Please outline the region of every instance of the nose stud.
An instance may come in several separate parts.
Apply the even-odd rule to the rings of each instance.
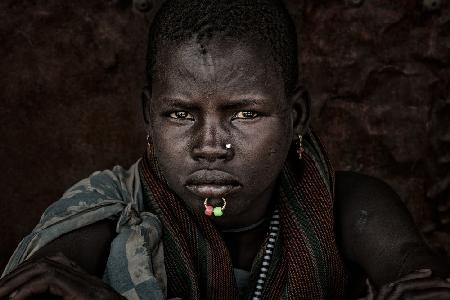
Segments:
[[[231,149],[231,144],[226,144],[225,147],[227,149]]]

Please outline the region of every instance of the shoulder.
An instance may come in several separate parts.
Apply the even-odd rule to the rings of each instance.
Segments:
[[[411,216],[400,198],[390,186],[381,180],[373,177],[352,172],[336,172],[336,209],[337,229],[341,250],[346,258],[360,266],[376,284],[380,284],[391,281],[406,273],[425,267],[440,269],[439,259],[435,256],[424,242],[413,221]]]
[[[404,238],[416,238],[414,227],[411,217],[398,196],[391,187],[379,179],[369,176],[352,172],[342,172],[336,172],[335,201],[335,207],[337,224],[337,228],[339,235],[342,249],[345,255],[349,260],[358,261],[363,245],[367,245],[372,248],[386,242],[388,238],[393,238],[399,234],[400,229],[408,233],[408,237],[404,236]],[[377,240],[378,244],[371,244]],[[394,239],[399,242],[400,240]]]
[[[367,227],[370,221],[375,221],[371,218],[377,216],[384,222],[392,223],[392,225],[400,225],[402,224],[390,219],[391,216],[401,217],[402,221],[413,222],[408,211],[398,195],[390,186],[383,181],[374,177],[353,172],[341,171],[336,173],[336,184],[335,188],[336,194],[336,205],[338,216],[343,221],[359,221],[349,228],[358,232],[363,232]],[[409,226],[414,223],[408,223]]]
[[[140,182],[137,165],[139,161],[128,169],[117,166],[110,170],[96,171],[86,178],[80,181],[67,190],[59,200],[53,203],[45,210],[38,224],[30,235],[25,238],[12,257],[12,261],[17,263],[33,254],[30,258],[37,258],[54,254],[60,252],[77,263],[89,272],[93,274],[101,275],[109,253],[110,245],[116,234],[117,221],[123,217],[128,220],[128,212],[139,212],[142,208],[142,194],[140,190]],[[134,209],[125,209],[130,207]]]
[[[336,195],[348,199],[346,202],[344,200],[342,204],[351,206],[356,205],[366,205],[371,204],[377,206],[380,201],[387,202],[384,204],[398,205],[403,206],[398,196],[390,186],[383,181],[375,177],[370,176],[354,172],[346,171],[336,171]],[[376,200],[374,201],[367,201],[369,200]]]
[[[117,213],[117,209],[124,205],[131,203],[138,209],[142,209],[142,197],[138,167],[139,160],[127,170],[118,165],[111,169],[93,172],[90,176],[77,182],[64,193],[60,199],[52,203],[44,212],[38,225],[35,229],[43,229],[58,223],[62,220],[78,216],[82,216],[85,212],[98,211],[99,216],[95,213],[89,213],[91,218],[99,218],[103,214],[109,214],[107,217]],[[103,208],[103,210],[94,210],[97,208]]]
[[[91,175],[75,184],[65,192],[62,198],[71,198],[79,193],[84,194],[83,197],[88,193],[96,193],[104,196],[102,197],[116,199],[127,194],[132,193],[135,188],[134,184],[140,181],[139,177],[138,166],[140,159],[128,169],[126,169],[118,165],[117,165],[111,169],[107,169],[102,171],[94,171]]]
[[[364,238],[369,232],[369,230],[376,230],[372,233],[377,233],[379,229],[389,227],[391,234],[395,234],[396,230],[404,227],[415,228],[413,221],[407,209],[395,191],[387,184],[381,180],[374,177],[352,172],[336,172],[336,212],[340,227],[343,230],[343,234],[350,234],[355,235],[360,238]]]

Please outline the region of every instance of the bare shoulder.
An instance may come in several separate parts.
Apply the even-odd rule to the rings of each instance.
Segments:
[[[376,178],[352,172],[336,172],[336,206],[337,228],[341,250],[346,258],[360,266],[372,279],[378,285],[394,280],[402,275],[420,268],[432,268],[436,273],[448,274],[449,269],[445,259],[436,256],[425,243],[414,223],[411,216],[400,198],[388,184]]]
[[[60,252],[70,259],[74,261],[89,273],[101,277],[103,274],[108,256],[111,243],[115,236],[116,236],[115,227],[116,222],[112,220],[104,220],[78,229],[63,235],[42,248],[33,255],[31,259],[36,259]]]

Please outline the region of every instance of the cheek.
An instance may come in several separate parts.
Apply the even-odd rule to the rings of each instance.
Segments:
[[[244,149],[242,149],[242,155],[244,155],[246,160],[256,161],[263,164],[271,164],[284,161],[287,154],[288,146],[285,137],[281,136],[277,138],[273,138],[272,136],[266,136],[263,134],[259,134],[257,139],[245,140],[247,142]]]
[[[155,147],[159,150],[159,154],[163,156],[170,156],[179,157],[175,154],[180,150],[185,148],[186,142],[188,135],[185,130],[183,130],[178,127],[168,123],[163,117],[158,117],[158,116],[154,118],[154,121],[151,126],[152,136]]]
[[[292,135],[292,129],[290,129],[289,124],[286,120],[286,118],[275,117],[269,118],[258,126],[246,131],[242,131],[243,135],[241,136],[243,149],[250,155],[254,155],[257,159],[261,159],[277,160],[281,158],[283,161],[291,142],[289,137]]]
[[[248,170],[250,177],[268,180],[272,180],[277,177],[286,159],[291,143],[291,131],[287,123],[282,120],[274,120],[271,122],[267,122],[255,131],[242,136],[239,145],[240,154],[238,153],[240,163]]]
[[[179,137],[167,128],[163,129],[161,125],[157,123],[152,125],[153,137],[153,145],[156,157],[164,177],[170,182],[175,182],[181,180],[179,177],[185,168],[185,156],[180,154],[187,152],[186,138],[181,138]]]

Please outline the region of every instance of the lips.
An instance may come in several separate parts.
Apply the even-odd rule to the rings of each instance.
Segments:
[[[205,170],[207,169],[197,171],[191,174],[186,181],[185,187],[192,192],[197,195],[203,198],[220,198],[226,195],[236,191],[242,187],[242,185],[235,177],[228,173],[223,171],[217,170]]]

